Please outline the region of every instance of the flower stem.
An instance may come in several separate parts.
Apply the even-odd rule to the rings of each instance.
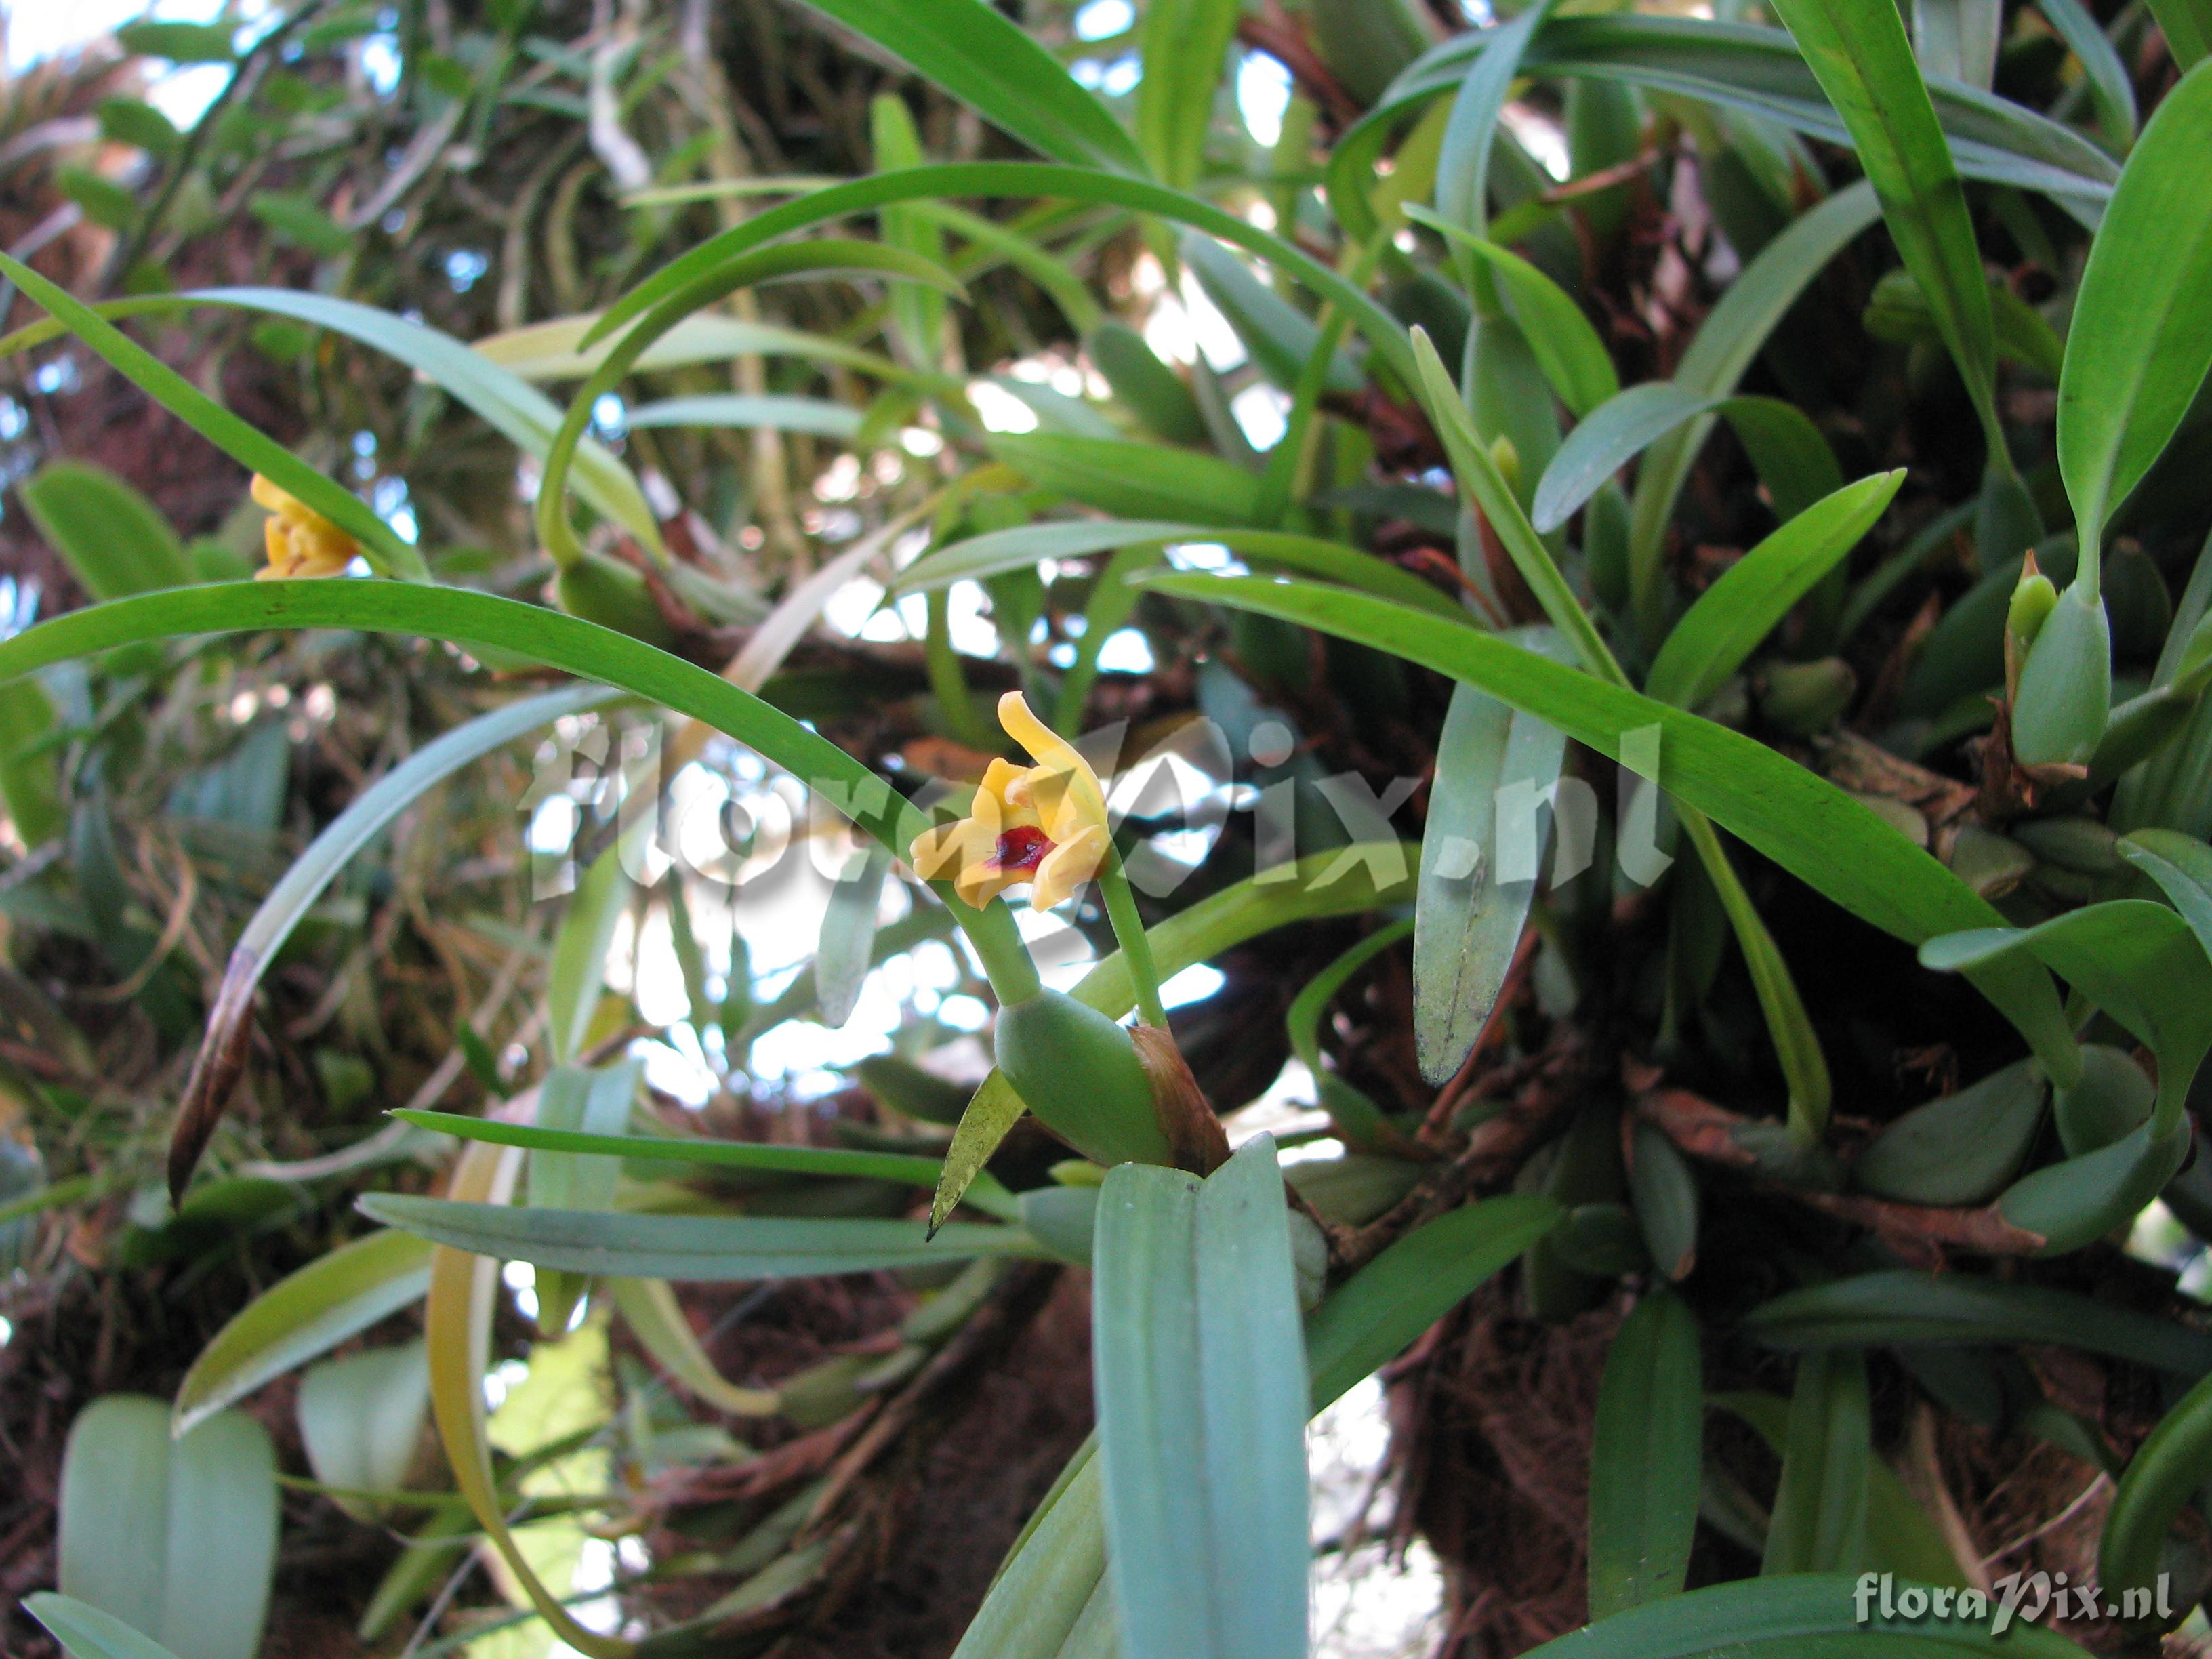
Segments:
[[[1138,913],[1118,849],[1111,849],[1097,878],[1109,920],[1129,969],[1138,1015],[1146,1025],[1165,1028],[1168,1021],[1160,997],[1158,975],[1149,939]]]
[[[962,902],[946,883],[935,884],[981,961],[994,994],[1002,1008],[1035,997],[1042,987],[1034,963],[1016,927],[1012,911],[1004,903],[994,901],[977,909]]]

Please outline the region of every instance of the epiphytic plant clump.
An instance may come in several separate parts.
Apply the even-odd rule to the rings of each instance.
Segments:
[[[2212,76],[2209,0],[1793,0],[1679,5],[1237,0],[768,0],[742,8],[296,7],[252,25],[134,25],[131,52],[223,68],[226,90],[187,131],[135,94],[99,102],[92,164],[52,170],[76,258],[3,253],[21,385],[0,428],[95,375],[228,459],[222,501],[170,509],[48,434],[15,492],[78,604],[1,636],[0,1212],[9,1368],[42,1350],[72,1413],[32,1616],[79,1659],[250,1659],[312,1551],[367,1552],[351,1621],[378,1652],[556,1640],[592,1656],[835,1651],[903,1551],[935,1550],[959,1659],[1294,1659],[1315,1650],[1308,1421],[1380,1370],[1396,1394],[1391,1528],[1441,1557],[1455,1655],[2148,1654],[2212,1638],[2212,1326],[2197,1306],[2212,1231],[2199,1071],[2212,1041]],[[61,1311],[170,1297],[191,1340],[125,1388]],[[994,1405],[1073,1293],[1089,1303],[1047,1456]],[[1020,1486],[1029,1520],[997,1530],[957,1480]]]

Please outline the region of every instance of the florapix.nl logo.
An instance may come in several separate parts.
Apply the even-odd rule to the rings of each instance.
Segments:
[[[1861,1573],[1854,1586],[1854,1619],[1859,1625],[1911,1625],[1930,1620],[1987,1626],[1991,1638],[2001,1636],[2015,1623],[2037,1624],[2062,1620],[2090,1622],[2112,1620],[2136,1625],[2156,1620],[2170,1626],[2175,1618],[2169,1575],[2160,1573],[2151,1586],[2131,1586],[2114,1595],[2103,1595],[2095,1584],[2072,1581],[2064,1571],[2014,1572],[1992,1582],[1989,1589],[1899,1583],[1893,1574]]]
[[[809,869],[832,882],[852,867],[858,835],[852,819],[882,815],[896,785],[880,777],[862,799],[844,780],[805,780],[769,766],[740,747],[715,745],[701,757],[668,741],[659,721],[585,714],[564,718],[536,752],[532,784],[522,799],[534,899],[572,891],[581,865],[611,848],[633,881],[651,885],[671,872],[737,892],[763,890]],[[1124,721],[1086,733],[1077,744],[1107,782],[1109,812],[1133,884],[1149,898],[1166,898],[1193,876],[1239,814],[1248,817],[1255,885],[1296,882],[1322,889],[1363,868],[1377,889],[1395,886],[1408,877],[1407,848],[1390,823],[1426,781],[1401,775],[1378,786],[1359,773],[1304,768],[1289,726],[1262,719],[1236,741],[1215,721],[1196,715],[1139,749]],[[1434,878],[1479,885],[1532,885],[1545,875],[1558,890],[1597,865],[1602,806],[1595,787],[1538,747],[1534,763],[1509,755],[1486,799],[1462,807],[1424,846]],[[1610,854],[1621,876],[1639,887],[1654,884],[1673,862],[1664,846],[1673,828],[1657,787],[1662,728],[1656,724],[1622,734]],[[957,815],[971,791],[957,780],[900,777],[896,786],[924,816]]]

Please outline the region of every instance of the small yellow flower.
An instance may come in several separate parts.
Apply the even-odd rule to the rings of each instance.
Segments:
[[[1004,728],[1028,750],[1037,763],[1024,769],[1001,758],[993,760],[976,793],[969,817],[917,836],[910,851],[913,866],[926,880],[951,877],[963,901],[978,907],[1012,886],[1031,883],[1031,907],[1039,911],[1052,909],[1097,875],[1109,846],[1104,792],[1097,774],[1075,748],[1037,720],[1019,692],[1009,692],[1000,701],[999,715]]]
[[[265,522],[264,537],[268,563],[258,574],[258,579],[319,578],[342,575],[360,549],[350,535],[271,482],[257,473],[251,483],[252,500],[275,515]]]

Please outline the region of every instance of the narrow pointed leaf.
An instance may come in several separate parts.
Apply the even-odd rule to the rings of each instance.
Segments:
[[[115,602],[66,614],[0,642],[0,679],[134,640],[287,627],[337,627],[422,635],[464,646],[508,651],[624,689],[700,720],[751,747],[828,796],[838,811],[902,855],[928,826],[922,814],[872,770],[813,731],[717,675],[627,636],[546,609],[478,592],[415,584],[311,580],[217,584]],[[1006,907],[967,908],[945,883],[939,889],[996,975],[1033,976]],[[1026,987],[1012,977],[1005,990],[1018,998]]]
[[[1601,403],[1570,434],[1546,468],[1533,498],[1532,519],[1539,531],[1546,533],[1566,523],[1624,463],[1688,425],[1715,415],[1728,421],[1743,444],[1781,517],[1788,518],[1843,483],[1832,449],[1817,428],[1794,405],[1774,398],[1698,392],[1679,382],[1656,381],[1637,386]]]
[[[414,1125],[472,1141],[531,1149],[603,1155],[650,1163],[748,1170],[770,1174],[884,1182],[923,1188],[935,1185],[942,1166],[937,1158],[909,1154],[647,1134],[598,1134],[450,1114],[401,1109],[392,1115]],[[1011,1200],[994,1180],[985,1176],[974,1186],[969,1200],[986,1212],[1004,1216]]]
[[[847,868],[835,885],[823,921],[816,961],[817,1007],[822,1024],[831,1028],[843,1026],[858,1002],[874,951],[878,914],[884,886],[893,862],[890,849],[875,842],[852,853]]]
[[[1543,846],[1536,835],[1525,872],[1505,868],[1504,805],[1511,789],[1528,802],[1531,820],[1521,830],[1536,831],[1534,801],[1559,781],[1565,757],[1566,739],[1558,729],[1468,684],[1455,687],[1437,744],[1437,766],[1424,834],[1414,935],[1414,1031],[1423,1076],[1440,1085],[1458,1073],[1492,1013],[1535,896]]]
[[[1619,376],[1603,341],[1579,305],[1548,276],[1519,255],[1416,204],[1407,204],[1406,216],[1439,231],[1455,245],[1463,246],[1492,271],[1508,311],[1518,325],[1554,393],[1578,418],[1586,416],[1620,392]]]
[[[2167,94],[2151,118],[2129,160],[2091,248],[2069,327],[2059,392],[2057,456],[2085,550],[2099,544],[2106,520],[2165,448],[2212,365],[2212,192],[2204,188],[2204,157],[2212,152],[2212,70],[2199,65]]]
[[[1180,1171],[1130,1164],[1110,1171],[1099,1201],[1093,1337],[1109,1566],[1129,1659],[1302,1659],[1306,1643],[1307,1494],[1304,1433],[1308,1390],[1282,1185],[1271,1138],[1261,1135],[1204,1183]]]
[[[73,1659],[180,1659],[173,1651],[95,1606],[56,1592],[40,1591],[24,1598],[22,1607],[36,1619]]]
[[[1801,1361],[1785,1431],[1783,1468],[1772,1509],[1762,1571],[1766,1575],[1858,1570],[1865,1551],[1871,1421],[1864,1358],[1855,1349],[1814,1350]]]
[[[185,585],[192,580],[184,548],[170,525],[140,492],[106,469],[68,459],[49,461],[18,486],[19,495],[40,532],[88,593],[100,600]]]
[[[518,1261],[584,1273],[690,1281],[724,1281],[841,1274],[990,1255],[1036,1256],[1036,1243],[1016,1228],[951,1224],[927,1242],[919,1225],[901,1220],[716,1217],[538,1209],[408,1195],[371,1194],[358,1201],[364,1213],[434,1242],[479,1256]]]
[[[2212,1334],[2113,1305],[2106,1300],[2046,1287],[1957,1273],[1935,1278],[1905,1270],[1862,1274],[1786,1293],[1755,1309],[1743,1322],[1745,1334],[1769,1346],[1788,1350],[1897,1345],[2046,1344],[2071,1347],[2194,1378],[2212,1370]]]
[[[1646,695],[1684,708],[1696,708],[1719,690],[1796,605],[1859,542],[1887,508],[1905,478],[1902,469],[1849,484],[1790,520],[1729,568],[1671,629],[1645,680]]]
[[[1594,1620],[1681,1592],[1695,1533],[1702,1462],[1703,1370],[1696,1321],[1679,1296],[1662,1290],[1644,1297],[1624,1322],[1607,1355],[1599,1391],[1592,1448],[1589,1505],[1589,1601]]]
[[[327,1252],[263,1292],[228,1322],[204,1348],[176,1391],[173,1431],[181,1436],[221,1409],[422,1297],[428,1287],[430,1249],[422,1241],[404,1233],[380,1230]]]
[[[952,196],[1051,198],[1103,203],[1149,213],[1197,228],[1256,255],[1351,316],[1353,325],[1408,383],[1414,369],[1405,332],[1391,315],[1356,285],[1289,243],[1231,214],[1151,181],[1094,168],[1046,163],[981,162],[920,167],[836,185],[768,210],[689,251],[636,288],[594,322],[582,341],[587,346],[746,251],[812,225],[895,203]],[[974,3],[975,0],[937,0],[938,3]]]
[[[1096,94],[1077,83],[1056,58],[1013,21],[981,0],[807,0],[811,6],[887,52],[1001,130],[1057,161],[1142,173],[1146,166],[1136,145]]]

